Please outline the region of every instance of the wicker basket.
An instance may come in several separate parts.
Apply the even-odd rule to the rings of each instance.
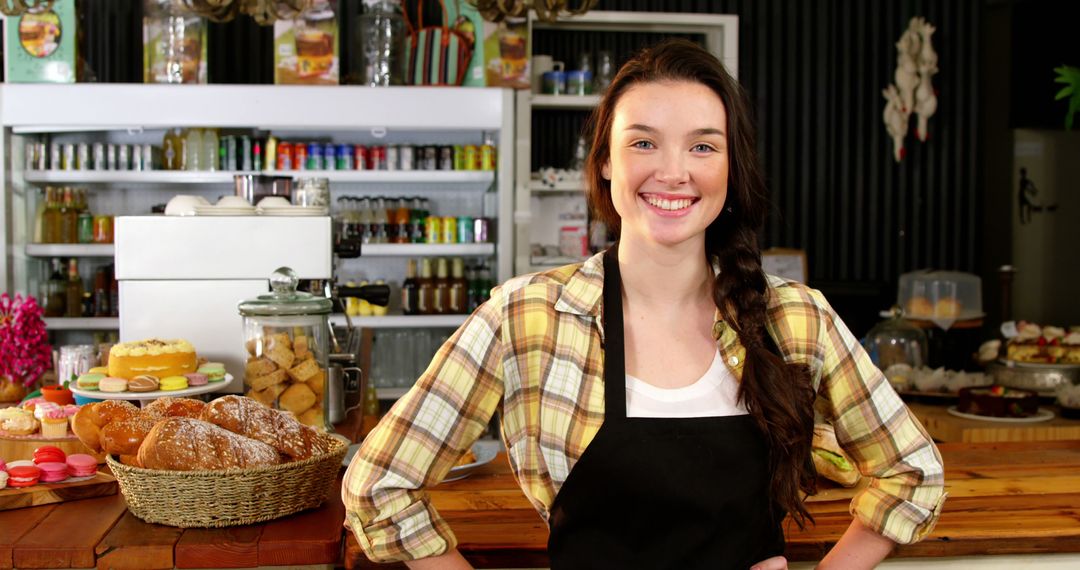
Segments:
[[[331,451],[300,461],[267,467],[210,471],[171,471],[146,469],[124,465],[110,455],[106,462],[117,479],[130,511],[143,521],[178,527],[222,527],[244,525],[267,521],[319,506],[327,499],[335,484],[348,445],[332,437]]]

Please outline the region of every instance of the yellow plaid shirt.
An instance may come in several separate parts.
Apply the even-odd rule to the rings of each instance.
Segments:
[[[478,437],[500,406],[502,433],[513,472],[526,496],[545,519],[557,492],[604,421],[604,397],[601,305],[603,282],[602,253],[583,263],[512,279],[492,291],[491,299],[477,310],[440,349],[414,387],[396,403],[363,444],[347,470],[342,491],[347,511],[346,523],[370,559],[381,561],[416,559],[440,554],[457,545],[454,535],[429,502],[424,487],[438,483]],[[898,543],[911,543],[931,532],[945,497],[942,459],[933,443],[819,292],[770,275],[769,330],[788,361],[809,364],[819,396],[819,408],[836,427],[836,437],[871,483],[852,500],[851,511],[864,524]],[[734,332],[718,315],[713,331],[723,358],[737,379],[741,374],[745,351]]]

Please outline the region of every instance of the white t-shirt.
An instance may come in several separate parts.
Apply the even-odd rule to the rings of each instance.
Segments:
[[[711,365],[702,377],[692,384],[682,388],[668,389],[656,387],[630,375],[626,374],[626,395],[627,417],[681,418],[744,415],[748,413],[744,406],[736,400],[738,386],[735,378],[724,364],[718,349]]]

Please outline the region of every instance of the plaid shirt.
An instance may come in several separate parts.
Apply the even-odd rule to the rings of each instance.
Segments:
[[[454,535],[429,502],[424,487],[438,483],[486,427],[493,414],[501,407],[502,434],[513,472],[528,499],[545,519],[558,490],[604,421],[604,397],[601,305],[603,282],[602,253],[584,262],[543,273],[518,277],[493,290],[491,299],[477,310],[440,349],[414,387],[399,400],[366,439],[347,470],[343,486],[346,521],[369,558],[380,561],[405,560],[438,555],[457,545]],[[852,500],[850,512],[866,525],[899,544],[921,540],[933,528],[945,497],[942,459],[936,447],[819,292],[770,275],[769,330],[788,362],[808,363],[819,395],[817,408],[835,425],[838,440],[871,483]],[[736,378],[741,377],[745,350],[718,313],[713,331],[722,357]]]

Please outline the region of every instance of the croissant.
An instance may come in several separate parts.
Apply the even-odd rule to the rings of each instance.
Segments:
[[[280,463],[280,456],[275,449],[264,443],[231,432],[204,421],[192,418],[174,417],[158,421],[142,443],[137,456],[137,462],[147,469],[176,470],[214,470],[266,466]]]
[[[250,398],[233,395],[229,395],[215,400],[206,405],[200,418],[227,430],[265,443],[292,460],[300,460],[324,453],[329,450],[329,442],[325,436],[314,429],[301,423],[288,414],[268,408]]]

